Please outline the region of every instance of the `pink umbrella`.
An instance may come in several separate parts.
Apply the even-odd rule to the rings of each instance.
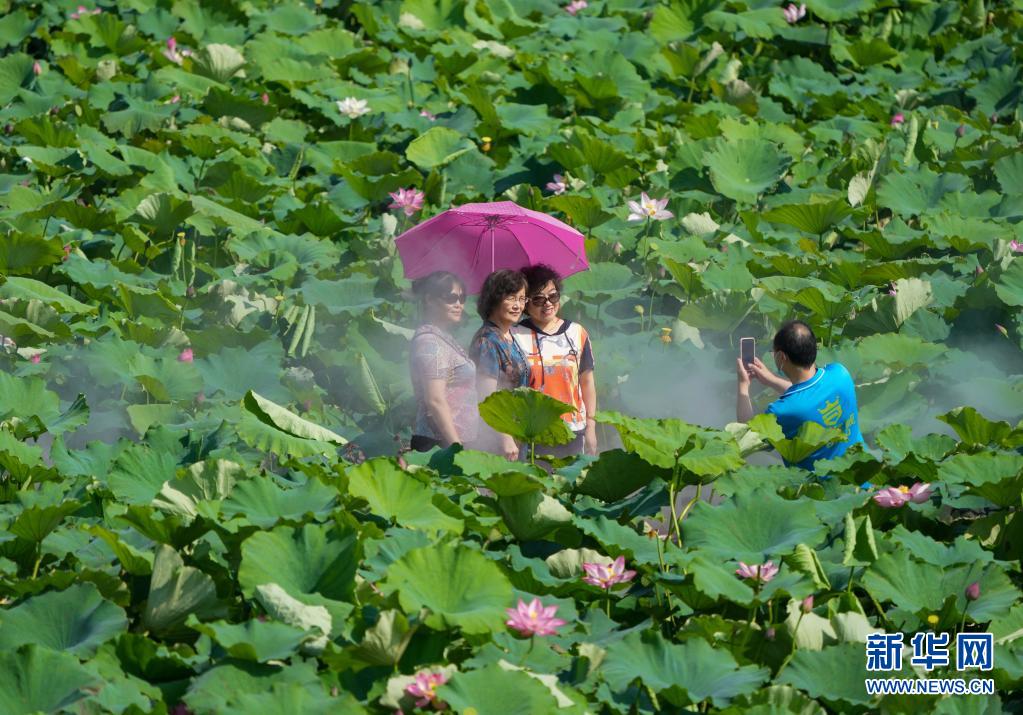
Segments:
[[[584,249],[585,238],[580,232],[551,216],[524,208],[511,201],[488,203],[471,203],[452,208],[410,229],[397,238],[397,247],[404,265],[405,276],[410,279],[420,278],[438,270],[451,271],[466,280],[469,292],[478,293],[486,276],[497,269],[516,269],[539,263],[548,264],[565,277],[589,268]]]

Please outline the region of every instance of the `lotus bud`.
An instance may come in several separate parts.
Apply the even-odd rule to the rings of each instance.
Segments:
[[[612,248],[614,255],[619,256],[622,254],[623,249],[623,245],[619,242],[615,242]],[[13,127],[12,130],[13,132]]]
[[[1009,338],[1007,329],[1003,326],[999,324],[995,324],[995,327],[999,333],[1001,333],[1004,337]]]
[[[765,634],[765,638],[769,641],[774,641],[776,637],[776,630],[773,626],[766,628]]]
[[[194,359],[194,354],[192,348],[184,348],[179,354],[177,358],[178,362],[188,363],[192,363]]]
[[[267,93],[263,93],[261,96],[261,100],[264,105],[267,105],[269,102],[269,97]]]
[[[996,113],[992,113],[989,118],[991,124],[997,124],[999,119],[998,114]]]
[[[975,270],[975,274],[979,276],[980,275],[984,272],[984,268],[979,265],[978,265]]]
[[[196,293],[196,289],[193,285],[189,285],[186,289],[186,296],[190,298],[195,297]]]
[[[39,364],[41,361],[41,355],[37,353],[37,354],[32,355],[30,358],[30,362],[33,364]]]
[[[641,316],[645,314],[645,310],[642,305],[637,305],[634,307],[634,311]]]
[[[807,614],[811,612],[813,608],[814,602],[814,598],[812,594],[802,600],[801,605],[802,613]]]
[[[406,470],[410,467],[408,463],[403,456],[399,454],[397,458],[397,462],[399,466],[402,470]]]
[[[43,70],[41,65],[38,61],[34,61],[32,68],[33,74],[37,76],[41,75]]]
[[[966,128],[965,125],[960,124],[955,131],[956,137],[959,138],[963,138],[966,132]]]
[[[966,598],[970,601],[975,601],[980,598],[981,592],[979,582],[972,582],[965,590],[965,594]]]

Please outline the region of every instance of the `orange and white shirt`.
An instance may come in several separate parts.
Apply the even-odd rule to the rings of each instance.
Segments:
[[[548,334],[536,327],[531,320],[527,319],[512,328],[512,336],[529,363],[529,386],[575,407],[574,411],[561,416],[575,433],[585,430],[587,416],[580,383],[580,373],[595,369],[590,341],[587,331],[577,323],[565,319],[554,333]]]

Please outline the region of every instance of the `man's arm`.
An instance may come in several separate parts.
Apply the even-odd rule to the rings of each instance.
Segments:
[[[737,358],[737,395],[736,406],[737,422],[747,423],[755,415],[749,393],[750,383],[750,374],[740,358]]]
[[[793,384],[786,378],[773,374],[759,358],[755,358],[750,366],[749,371],[753,377],[766,386],[774,390],[780,394],[785,392]]]

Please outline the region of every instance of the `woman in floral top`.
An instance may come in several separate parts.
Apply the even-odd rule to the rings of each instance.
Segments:
[[[519,271],[501,270],[490,274],[484,282],[478,301],[478,313],[485,322],[473,338],[469,353],[477,367],[477,391],[481,401],[494,391],[529,386],[529,368],[524,354],[512,338],[511,329],[520,319],[526,302],[526,279]],[[503,455],[510,460],[517,460],[520,450],[511,436],[497,433],[483,422],[480,426],[480,439],[475,448]]]
[[[465,285],[459,277],[451,273],[438,271],[413,283],[413,292],[418,297],[423,322],[412,337],[410,355],[411,378],[417,403],[417,412],[411,446],[418,451],[427,451],[435,446],[445,447],[456,442],[466,445],[477,440],[479,421],[477,403],[475,364],[451,335],[451,330],[462,320],[466,298]]]

